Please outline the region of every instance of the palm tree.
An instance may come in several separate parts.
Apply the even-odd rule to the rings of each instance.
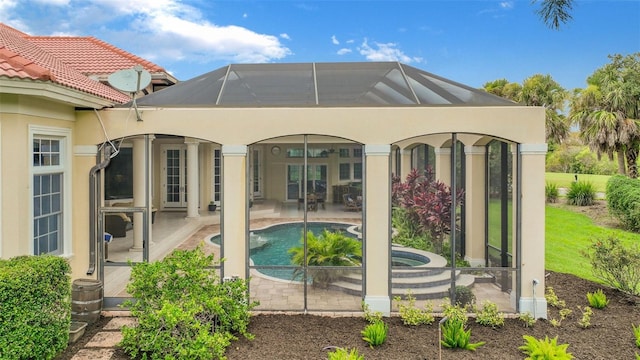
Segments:
[[[629,176],[633,178],[638,178],[637,161],[640,139],[640,53],[630,55],[624,56],[618,55],[608,56],[612,61],[596,71],[587,79],[588,85],[586,89],[576,91],[571,102],[570,120],[580,126],[580,136],[599,156],[605,152],[611,159],[614,153],[618,153],[618,173],[626,174],[625,167]]]
[[[537,12],[547,26],[552,29],[557,30],[560,28],[561,23],[564,24],[572,19],[571,12],[573,8],[573,0],[542,0],[541,5]],[[533,2],[537,2],[537,0],[533,0]]]
[[[362,259],[362,243],[356,239],[347,236],[340,232],[332,232],[325,229],[319,236],[314,235],[310,230],[307,234],[307,249],[306,256],[304,246],[295,247],[290,249],[289,252],[292,256],[292,263],[302,267],[295,270],[293,276],[295,278],[301,275],[305,265],[310,267],[308,271],[312,279],[312,285],[318,287],[325,288],[332,282],[338,279],[345,271],[333,269],[324,269],[318,268],[324,266],[360,266]]]
[[[548,142],[559,144],[569,135],[570,129],[570,123],[561,112],[564,107],[564,102],[568,98],[568,94],[565,89],[561,86],[549,75],[537,74],[525,79],[522,85],[515,83],[510,83],[505,79],[501,79],[486,83],[482,86],[486,91],[509,99],[528,106],[541,106],[545,108],[545,120],[546,138]]]

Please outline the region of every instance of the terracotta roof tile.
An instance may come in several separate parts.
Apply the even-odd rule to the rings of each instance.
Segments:
[[[54,37],[30,36],[27,39],[41,48],[54,55],[68,65],[78,70],[87,75],[97,75],[110,74],[116,71],[124,69],[128,69],[138,64],[142,65],[144,69],[152,73],[162,73],[166,72],[163,68],[155,64],[93,37]]]
[[[48,81],[91,94],[119,103],[124,103],[130,100],[128,96],[108,86],[89,78],[79,70],[61,60],[58,56],[47,51],[30,40],[32,37],[5,25],[0,23],[0,76],[15,78]]]

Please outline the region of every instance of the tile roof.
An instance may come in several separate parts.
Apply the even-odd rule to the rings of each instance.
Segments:
[[[131,68],[138,64],[151,73],[162,73],[166,72],[163,68],[151,62],[127,52],[112,45],[93,37],[61,37],[29,36],[27,39],[46,51],[54,55],[68,65],[80,71],[86,75],[107,75],[119,70]]]
[[[71,65],[65,63],[61,58],[29,40],[33,37],[1,23],[0,24],[0,78],[4,77],[8,78],[49,82],[87,93],[118,103],[124,103],[129,101],[130,97],[108,86],[90,78]]]

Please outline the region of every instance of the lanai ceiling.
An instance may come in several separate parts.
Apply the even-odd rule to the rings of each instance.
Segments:
[[[346,62],[342,63],[287,63],[265,64],[232,64],[175,85],[138,99],[136,104],[140,107],[315,107],[382,106],[501,106],[518,105],[511,101],[398,62]]]

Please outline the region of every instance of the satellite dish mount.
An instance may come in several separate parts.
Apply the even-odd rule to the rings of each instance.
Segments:
[[[135,109],[137,121],[143,121],[138,110],[136,100],[137,93],[142,89],[147,87],[151,81],[151,76],[148,71],[144,70],[142,66],[139,64],[130,69],[121,70],[109,75],[108,80],[109,84],[115,88],[121,91],[130,93],[132,97],[132,107]]]

